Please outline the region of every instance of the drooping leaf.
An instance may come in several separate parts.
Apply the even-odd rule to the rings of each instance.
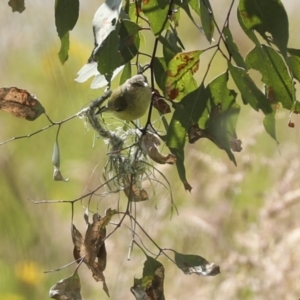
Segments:
[[[259,40],[252,29],[249,29],[244,23],[243,18],[241,14],[241,11],[237,10],[237,18],[239,23],[241,27],[245,33],[252,41],[255,45],[260,45],[260,41]]]
[[[248,67],[259,71],[262,75],[262,82],[264,82],[268,88],[272,88],[272,104],[280,102],[285,109],[291,109],[293,105],[295,97],[295,93],[292,81],[289,74],[288,70],[281,56],[272,48],[263,44],[261,47],[256,47],[250,51],[246,59],[246,63]]]
[[[258,111],[260,109],[266,114],[271,113],[272,109],[271,105],[266,97],[262,92],[255,84],[245,69],[234,66],[231,64],[229,64],[229,70],[232,77],[242,96],[244,102],[250,104],[252,108]]]
[[[69,41],[69,33],[75,26],[78,19],[79,13],[79,0],[55,0],[55,23],[57,30],[58,35],[61,41],[61,47],[59,53],[59,57],[62,64],[68,59]]]
[[[165,300],[163,287],[164,279],[164,268],[162,264],[155,259],[151,257],[147,256],[147,259],[144,264],[143,275],[142,279],[134,279],[134,285],[131,289],[131,291],[134,295],[137,300]]]
[[[175,55],[173,59],[169,62],[167,72],[166,70],[167,76],[165,84],[166,85],[165,90],[166,97],[171,100],[175,99],[178,101],[182,99],[186,95],[195,90],[197,86],[193,74],[198,70],[199,66],[199,57],[202,52],[201,50],[195,50],[197,51],[183,52],[179,53]]]
[[[69,33],[68,31],[65,35],[60,38],[61,44],[60,51],[59,49],[58,55],[61,63],[63,64],[68,60],[69,54],[68,55],[69,51],[70,44],[69,37]]]
[[[200,0],[200,16],[202,24],[203,30],[208,41],[209,41],[211,44],[214,31],[214,18],[213,13],[209,0]]]
[[[103,282],[103,289],[109,297],[109,293],[103,272],[105,270],[106,266],[107,257],[104,240],[106,236],[106,227],[108,223],[112,217],[116,212],[115,210],[107,209],[105,216],[101,218],[98,214],[93,214],[93,224],[88,223],[88,225],[84,239],[73,223],[71,229],[71,233],[74,246],[74,250],[73,253],[76,260],[82,258],[84,262],[92,272],[94,280]]]
[[[191,8],[200,18],[200,1],[198,0],[175,0],[174,3],[175,4],[177,5],[186,12],[187,15],[194,25],[204,34],[204,32],[202,28],[194,18],[194,14],[192,13]]]
[[[62,300],[82,300],[82,299],[80,291],[81,291],[80,279],[76,270],[73,275],[70,277],[61,280],[51,287],[49,293],[49,297],[53,299]]]
[[[276,111],[274,110],[273,112],[266,115],[265,116],[263,122],[264,128],[265,128],[267,133],[276,141],[279,142],[277,141],[276,128],[276,122],[275,115]]]
[[[208,95],[203,85],[185,96],[176,107],[169,125],[166,141],[167,145],[171,151],[176,157],[176,164],[179,176],[184,185],[187,190],[191,190],[191,187],[188,182],[186,178],[184,163],[184,148],[186,141],[186,135],[190,127],[194,124],[198,124],[199,121],[206,109],[208,101]]]
[[[189,275],[194,273],[198,275],[207,276],[214,276],[220,273],[220,267],[217,265],[213,263],[209,263],[206,259],[202,257],[197,255],[187,254],[182,254],[175,251],[174,250],[175,256],[175,262],[178,268],[180,268],[184,273],[185,274]]]
[[[10,87],[8,88],[0,88],[0,110],[6,111],[19,118],[25,119],[31,121],[33,121],[38,118],[41,114],[45,113],[45,109],[38,100],[35,95],[29,93],[28,91],[14,87]]]
[[[239,51],[238,47],[237,46],[233,39],[229,26],[228,25],[224,27],[223,33],[225,38],[226,44],[230,53],[238,67],[245,68],[243,69],[247,70],[247,67],[245,62]]]
[[[228,89],[227,85],[228,77],[228,73],[223,73],[212,81],[207,87],[207,92],[210,98],[210,102],[208,106],[209,114],[204,114],[204,119],[207,115],[208,117],[205,123],[205,131],[206,137],[213,141],[219,148],[225,150],[231,160],[236,164],[236,162],[231,150],[231,146],[232,142],[237,140],[236,131],[236,126],[240,110],[240,106],[236,102],[236,97],[237,95],[235,91]]]
[[[157,135],[154,134],[150,132],[148,132],[140,137],[139,142],[139,144],[143,152],[147,154],[152,160],[160,164],[173,164],[176,162],[176,158],[177,157],[172,154],[164,155],[163,154],[159,152],[158,146],[160,145],[160,140]]]
[[[284,56],[286,56],[287,45],[289,37],[289,33],[288,28],[289,28],[288,17],[283,5],[280,0],[240,0],[238,8],[239,13],[244,24],[246,28],[252,30],[256,30],[268,43],[271,42],[277,46]]]
[[[190,0],[186,2],[188,2],[188,3],[197,15],[200,17],[200,2],[197,0]]]
[[[169,6],[169,2],[166,0],[149,0],[145,1],[142,1],[142,11],[148,19],[150,23],[150,26],[154,34],[154,35],[158,35],[169,25],[168,20]]]
[[[273,109],[271,103],[267,97],[257,87],[246,71],[244,69],[236,67],[229,63],[229,70],[232,77],[235,83],[238,88],[245,103],[249,103],[255,110],[261,109],[265,115],[265,119],[264,124],[266,131],[271,137],[277,140],[275,133],[274,135],[275,125],[275,114],[273,113]]]
[[[25,0],[10,0],[8,3],[8,4],[12,9],[13,12],[17,12],[22,13],[25,9]]]

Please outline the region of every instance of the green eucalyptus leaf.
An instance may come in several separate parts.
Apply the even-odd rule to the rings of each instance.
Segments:
[[[186,136],[188,131],[191,126],[198,123],[206,110],[207,105],[208,101],[208,95],[206,90],[202,84],[201,86],[184,96],[182,100],[176,106],[171,120],[169,126],[166,139],[166,143],[170,150],[177,158],[176,164],[179,176],[184,185],[187,190],[191,190],[191,187],[188,182],[186,178],[184,163],[184,148],[186,141]]]
[[[109,81],[115,69],[131,61],[135,57],[138,52],[140,39],[138,33],[141,28],[136,24],[129,20],[122,20],[122,22],[117,25],[115,30],[114,30],[108,35],[95,55],[95,57],[98,63],[98,69],[100,73],[106,76],[107,81]]]
[[[162,43],[163,47],[163,55],[167,64],[173,59],[176,54],[182,52],[182,48],[178,45],[179,41],[180,41],[176,33],[169,30],[167,30],[165,36],[166,37],[161,36],[159,37],[159,41]]]
[[[59,37],[62,38],[65,34],[73,29],[76,24],[79,14],[79,0],[56,0],[55,5],[55,23]]]
[[[239,13],[242,21],[246,28],[250,30],[254,30],[258,32],[268,43],[271,42],[275,44],[285,57],[286,53],[289,36],[289,28],[288,17],[284,7],[280,0],[240,0],[238,8]]]
[[[61,47],[59,53],[59,57],[62,64],[68,59],[69,43],[69,33],[75,26],[78,19],[79,13],[79,0],[56,0],[55,5],[55,23],[57,31],[61,41]]]
[[[98,64],[98,69],[100,73],[106,76],[106,80],[109,82],[114,70],[120,66],[123,65],[124,61],[122,59],[118,50],[118,49],[120,42],[120,38],[118,34],[118,25],[115,31],[114,29],[109,35],[108,35],[95,55],[95,59],[97,60]]]
[[[257,88],[257,87],[245,69],[234,66],[229,62],[229,70],[232,77],[237,87],[241,93],[244,102],[250,104],[252,108],[258,111],[260,108],[265,114],[272,113],[272,108],[268,100],[261,90]]]
[[[278,142],[276,132],[276,121],[275,117],[276,111],[274,110],[273,112],[266,115],[265,116],[263,122],[264,128],[265,128],[267,133],[276,141]]]
[[[154,34],[155,35],[159,35],[163,30],[167,28],[169,24],[168,21],[169,6],[169,2],[165,0],[152,0],[150,1],[143,1],[142,4],[142,11],[148,19],[150,23],[150,26]]]
[[[188,1],[187,1],[189,5],[200,18],[200,1],[198,0],[190,0]]]
[[[138,24],[129,20],[122,20],[119,32],[120,40],[119,50],[123,61],[124,61],[124,63],[130,62],[137,54],[139,49],[140,43],[139,30],[140,32],[141,28]]]
[[[284,61],[280,55],[272,48],[263,44],[261,47],[256,47],[250,51],[251,52],[247,55],[246,62],[249,68],[252,68],[258,71],[262,74],[262,82],[265,83],[269,90],[272,90],[272,97],[268,99],[272,103],[276,103],[280,102],[285,109],[292,109],[295,97],[295,93],[291,77]]]
[[[236,135],[236,126],[240,110],[240,106],[236,102],[236,97],[237,95],[235,91],[228,89],[227,85],[228,79],[228,72],[222,74],[213,80],[207,87],[207,92],[210,98],[210,102],[208,106],[209,114],[204,114],[203,118],[207,118],[205,125],[205,134],[221,149],[225,150],[230,160],[236,164],[235,158],[231,150],[231,143],[237,140]]]
[[[260,43],[253,30],[252,30],[247,27],[246,26],[243,21],[243,19],[240,11],[238,9],[237,14],[238,21],[241,27],[245,33],[249,38],[250,39],[252,40],[255,45],[260,45]]]
[[[68,54],[70,45],[69,38],[69,32],[67,32],[62,38],[61,36],[60,42],[61,40],[61,45],[60,49],[58,53],[59,57],[61,63],[64,64],[64,62],[66,62],[69,56]]]
[[[242,97],[245,102],[250,104],[255,110],[261,109],[265,115],[264,126],[266,131],[270,136],[276,140],[275,125],[275,115],[271,103],[267,97],[263,94],[261,90],[259,90],[252,80],[248,74],[244,69],[236,67],[229,63],[229,70],[232,77],[236,85],[240,92]]]
[[[195,20],[192,13],[190,9],[190,7],[194,10],[199,17],[200,17],[200,7],[199,2],[198,0],[182,1],[178,0],[173,2],[176,4],[185,11],[187,15],[195,26],[199,29],[200,27]]]
[[[209,0],[200,0],[200,16],[202,24],[203,30],[208,41],[209,41],[211,44],[214,31],[214,18],[211,6]]]
[[[247,70],[247,66],[242,56],[241,55],[237,46],[233,39],[231,32],[228,25],[224,27],[223,33],[225,38],[226,44],[230,53],[237,65],[238,66]]]

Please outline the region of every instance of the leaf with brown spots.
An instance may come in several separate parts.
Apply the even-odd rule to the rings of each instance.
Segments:
[[[198,51],[183,52],[176,54],[170,62],[169,62],[167,71],[166,72],[167,76],[166,83],[166,97],[171,100],[181,100],[184,96],[188,94],[197,88],[197,85],[193,75],[199,68],[199,57],[203,51],[197,50]]]
[[[8,4],[12,9],[13,12],[17,12],[22,13],[25,9],[25,1],[23,0],[10,0],[8,3]]]
[[[0,110],[6,111],[19,118],[22,118],[31,121],[33,121],[38,118],[42,114],[46,112],[44,108],[37,99],[36,97],[25,90],[14,87],[9,88],[0,88]]]

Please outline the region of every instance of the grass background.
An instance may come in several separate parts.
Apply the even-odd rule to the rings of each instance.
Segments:
[[[237,130],[238,137],[242,140],[243,151],[235,155],[239,166],[234,166],[223,153],[208,141],[201,141],[186,148],[187,176],[193,188],[192,193],[185,192],[172,166],[159,167],[171,183],[179,215],[170,219],[170,197],[168,191],[157,184],[151,201],[137,204],[138,220],[160,246],[174,249],[179,252],[198,254],[221,266],[221,274],[211,278],[184,275],[176,266],[162,258],[165,270],[165,299],[298,299],[300,295],[299,277],[300,253],[299,249],[300,235],[298,211],[300,195],[299,176],[299,121],[296,115],[292,117],[296,125],[294,129],[287,127],[289,112],[280,111],[277,115],[278,145],[263,131],[261,114],[250,111],[249,107],[243,107]],[[72,244],[70,233],[71,208],[66,204],[45,204],[35,205],[29,200],[58,199],[66,200],[73,199],[98,185],[105,160],[106,147],[102,140],[97,140],[93,148],[93,133],[85,127],[83,120],[75,119],[63,125],[59,136],[63,176],[70,178],[69,183],[53,182],[51,158],[56,132],[56,127],[27,139],[16,140],[0,147],[0,298],[5,300],[46,299],[49,288],[60,279],[71,275],[73,267],[45,275],[44,270],[54,269],[72,261]],[[12,13],[7,1],[0,3],[0,87],[15,86],[26,89],[38,97],[53,120],[61,120],[80,110],[91,100],[100,95],[102,91],[89,89],[89,83],[79,84],[73,81],[77,72],[89,56],[93,42],[91,26],[91,18],[99,5],[98,1],[81,2],[80,20],[71,34],[70,58],[65,65],[61,66],[57,55],[59,44],[54,23],[53,2],[28,0],[23,14]],[[141,276],[145,256],[135,247],[129,262],[127,258],[130,234],[127,228],[123,226],[107,241],[108,263],[105,274],[112,299],[134,299],[129,289],[133,284],[133,278]],[[26,122],[1,111],[0,116],[0,142],[13,137],[31,133],[49,124],[44,116],[33,122]],[[205,48],[207,44],[204,37],[197,32],[188,20],[184,19],[179,29],[187,50]],[[87,267],[81,267],[80,272],[83,298],[92,300],[105,297],[101,284],[94,282]],[[300,48],[297,24],[298,1],[284,1],[290,20],[290,47]],[[235,14],[233,9],[232,30],[244,56],[251,48],[251,44],[236,25]],[[223,22],[230,2],[215,0],[211,3],[218,21]],[[117,197],[106,197],[97,203],[101,214],[108,207],[116,207]],[[225,62],[218,56],[210,74],[209,80],[224,70]],[[74,222],[84,232],[83,209],[78,202]],[[199,81],[205,70],[209,55],[203,55],[200,66]],[[151,37],[146,37],[143,48],[151,49]],[[144,240],[148,247],[155,250],[149,241]]]

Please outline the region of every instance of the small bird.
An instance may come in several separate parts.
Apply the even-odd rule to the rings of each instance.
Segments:
[[[100,108],[98,113],[107,112],[111,112],[118,118],[123,120],[130,121],[135,120],[143,116],[146,112],[149,106],[151,100],[152,94],[151,89],[147,83],[146,79],[143,75],[139,74],[132,77],[125,81],[126,82],[113,91],[111,95],[108,99],[107,105]]]

